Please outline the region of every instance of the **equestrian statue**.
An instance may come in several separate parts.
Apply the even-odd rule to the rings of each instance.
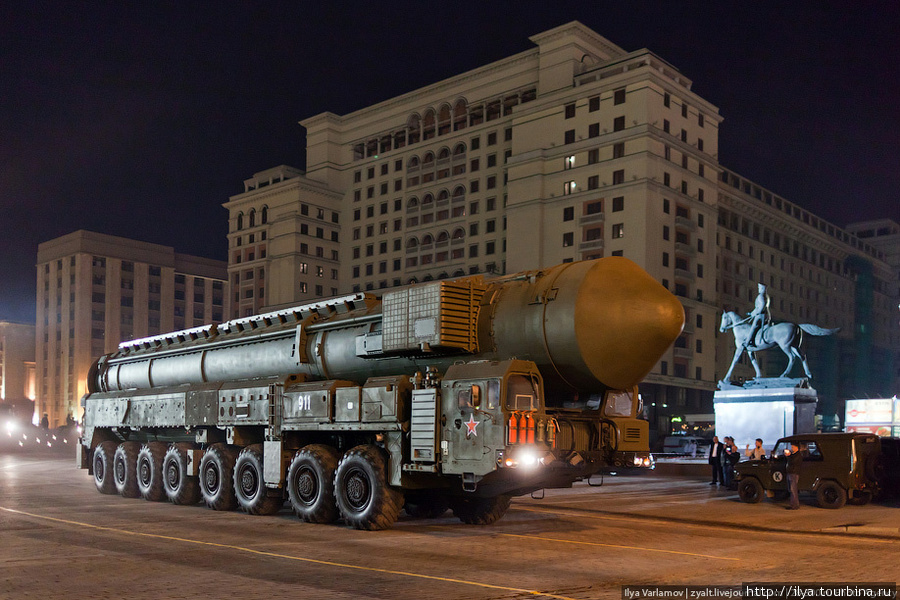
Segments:
[[[769,312],[769,298],[766,292],[766,286],[760,283],[753,311],[745,318],[730,310],[723,313],[720,325],[720,333],[730,329],[734,334],[736,351],[733,360],[722,382],[729,382],[733,369],[743,353],[747,353],[755,370],[757,379],[763,377],[755,355],[757,351],[766,350],[778,346],[788,358],[788,365],[780,377],[787,377],[794,365],[795,359],[800,358],[807,379],[812,377],[806,357],[801,350],[803,332],[816,336],[827,336],[838,332],[840,328],[829,329],[810,324],[797,324],[789,322],[772,323]]]

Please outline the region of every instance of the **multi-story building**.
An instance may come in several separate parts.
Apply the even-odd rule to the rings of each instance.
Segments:
[[[234,196],[224,205],[230,213],[228,273],[231,284],[233,317],[248,316],[266,310],[293,305],[303,299],[337,295],[339,278],[340,212],[341,195],[316,182],[304,177],[301,171],[284,165],[258,173],[244,182],[245,193]]]
[[[757,184],[723,168],[719,184],[717,244],[719,248],[717,288],[719,306],[724,310],[748,311],[757,293],[757,283],[767,284],[773,320],[842,328],[836,336],[818,338],[805,335],[803,341],[814,377],[812,383],[819,393],[821,414],[830,418],[843,415],[843,399],[895,395],[900,386],[896,365],[900,364],[900,319],[898,313],[898,227],[890,221],[859,224],[842,229]],[[786,357],[778,350],[758,353],[766,371],[777,375],[786,364]],[[735,351],[730,334],[722,335],[717,372],[725,373]],[[753,371],[745,357],[743,366],[735,370],[737,376],[753,377]],[[881,244],[876,243],[875,232],[880,232]]]
[[[86,377],[91,364],[100,355],[117,350],[119,342],[221,321],[228,312],[226,263],[177,253],[170,247],[80,230],[38,245],[37,261],[36,357],[38,386],[36,413],[47,413],[51,427],[65,423],[67,416],[81,420],[80,397],[85,393]]]
[[[0,400],[11,403],[23,400],[35,400],[35,325],[17,323],[6,321],[0,321]]]
[[[245,182],[245,192],[230,199],[229,268],[233,283],[241,286],[235,314],[289,305],[340,292],[379,290],[414,282],[479,273],[505,273],[604,256],[621,255],[634,260],[682,300],[686,315],[685,332],[649,375],[641,391],[661,432],[668,428],[672,415],[711,414],[716,380],[730,340],[718,336],[720,253],[729,252],[719,234],[719,204],[726,192],[718,159],[719,109],[693,92],[691,80],[649,50],[628,52],[575,21],[532,37],[533,49],[345,115],[323,113],[300,122],[308,130],[306,171],[283,167],[259,173]],[[264,299],[254,290],[262,272],[267,282]],[[268,254],[263,258],[259,250],[261,235],[268,236]],[[247,214],[268,212],[250,228]],[[840,290],[844,303],[854,301],[848,285]],[[833,248],[841,261],[852,246]]]

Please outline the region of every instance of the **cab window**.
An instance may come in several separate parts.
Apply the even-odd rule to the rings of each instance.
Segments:
[[[633,402],[633,398],[632,393],[624,391],[614,391],[606,393],[606,400],[604,412],[605,416],[610,417],[628,417],[632,416]]]
[[[520,375],[510,376],[507,382],[506,404],[507,410],[518,411],[533,411],[538,409],[538,389],[537,382],[530,377]]]

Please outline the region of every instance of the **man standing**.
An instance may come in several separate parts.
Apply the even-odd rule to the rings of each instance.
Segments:
[[[763,448],[763,440],[758,437],[755,441],[755,447],[751,450],[749,445],[747,445],[745,451],[745,455],[751,459],[749,460],[761,460],[765,458],[765,451]]]
[[[712,468],[712,480],[709,485],[718,485],[719,481],[719,477],[722,472],[722,459],[724,452],[724,445],[719,442],[718,436],[714,436],[710,449],[708,461]]]
[[[791,450],[786,452],[786,472],[788,480],[790,495],[790,503],[789,510],[796,510],[800,508],[799,499],[799,480],[801,467],[806,451],[806,446],[804,443],[801,448],[796,442],[791,442]]]

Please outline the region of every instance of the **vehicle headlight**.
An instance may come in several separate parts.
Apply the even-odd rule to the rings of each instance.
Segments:
[[[17,429],[17,423],[13,420],[8,420],[5,424],[5,429],[7,432],[10,437]]]

